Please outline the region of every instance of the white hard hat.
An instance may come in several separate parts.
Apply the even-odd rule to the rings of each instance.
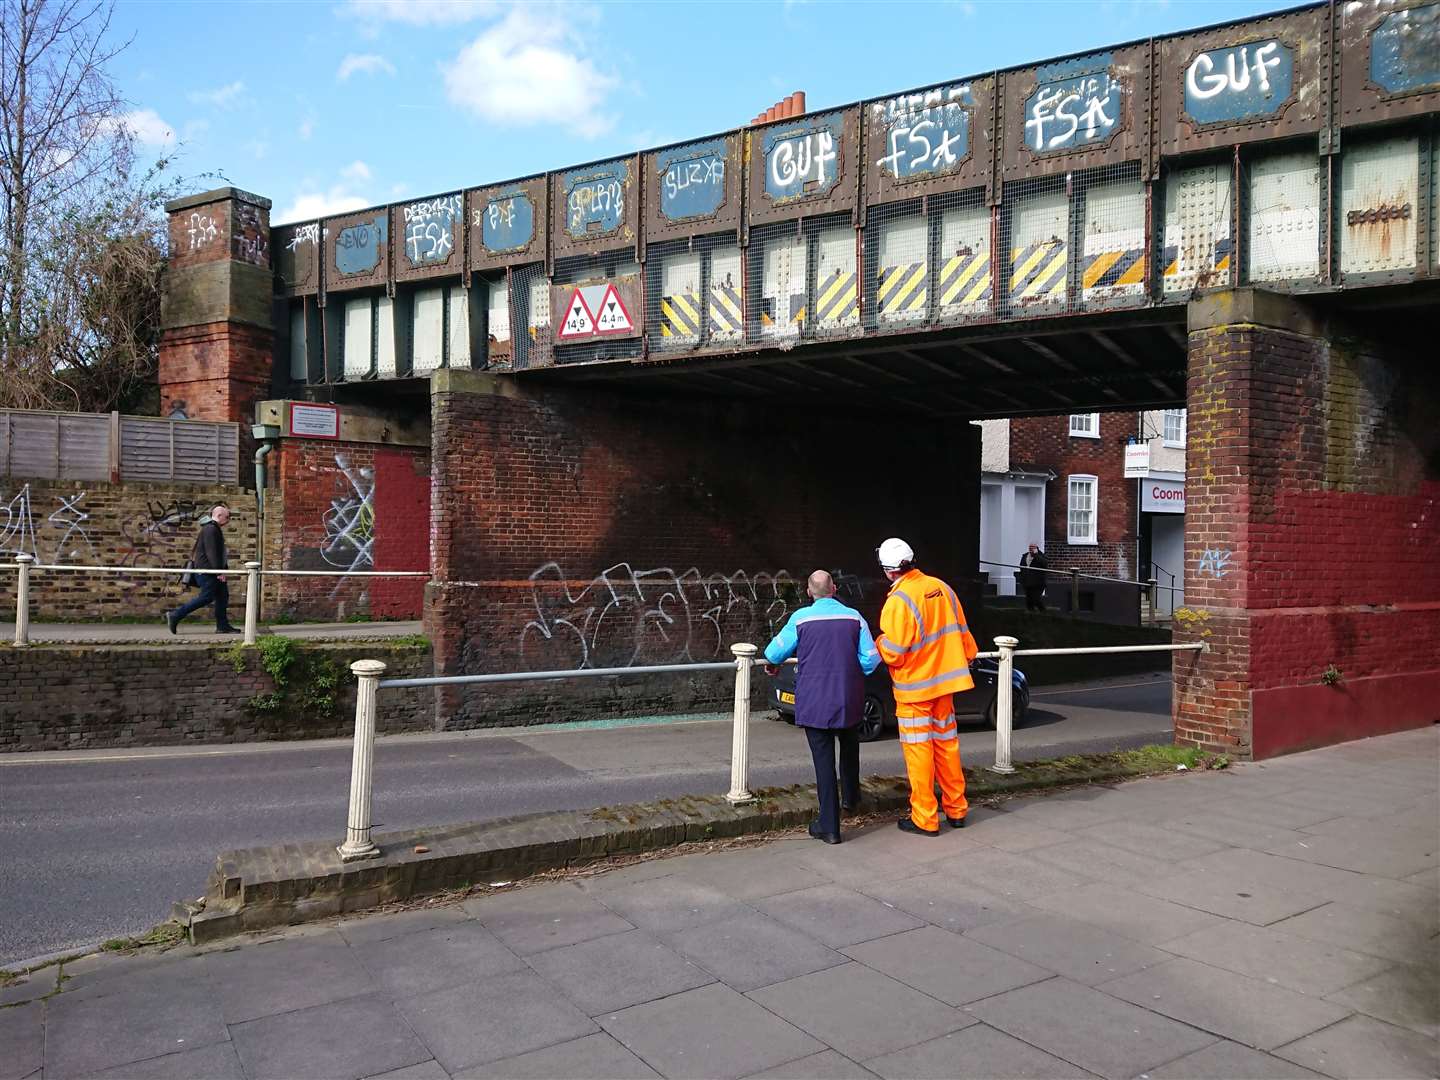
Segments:
[[[877,549],[877,555],[881,568],[887,570],[899,570],[904,563],[913,563],[915,557],[914,552],[910,545],[902,539],[893,537],[884,541]]]

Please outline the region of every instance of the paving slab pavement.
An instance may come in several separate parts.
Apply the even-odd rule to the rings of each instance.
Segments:
[[[199,950],[125,956],[97,955],[38,972],[0,992],[0,1078],[297,1077],[410,1080],[497,1077],[870,1077],[1385,1078],[1440,1076],[1440,882],[1434,867],[1440,832],[1432,782],[1440,765],[1440,728],[1434,727],[1228,769],[1022,798],[975,810],[967,829],[932,839],[901,835],[888,820],[858,825],[837,848],[796,836],[657,859],[398,913],[357,916]],[[1344,797],[1327,804],[1325,787],[1340,781]]]

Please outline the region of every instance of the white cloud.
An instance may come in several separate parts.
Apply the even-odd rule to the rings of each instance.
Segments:
[[[274,224],[313,220],[320,217],[329,216],[365,208],[374,202],[356,193],[344,184],[337,184],[321,191],[301,191],[289,206],[271,218]]]
[[[268,154],[269,148],[269,144],[266,140],[257,138],[250,140],[244,144],[244,148],[252,153],[256,160],[263,160]]]
[[[373,74],[382,72],[393,76],[397,73],[394,65],[384,57],[376,54],[352,54],[344,56],[336,74],[337,81],[347,81],[354,73]]]
[[[297,130],[298,137],[303,141],[307,141],[312,138],[315,128],[314,118],[306,117],[300,124]]]
[[[399,22],[417,26],[454,25],[493,15],[498,7],[493,0],[350,0],[347,9],[349,13],[369,22]]]
[[[195,104],[208,104],[218,108],[229,108],[239,103],[244,94],[245,88],[244,82],[238,80],[213,90],[191,92],[188,98]]]
[[[358,182],[370,179],[372,175],[371,171],[367,164],[359,159],[341,169],[341,176],[353,182]]]
[[[441,66],[449,100],[486,120],[503,125],[519,126],[554,122],[585,138],[594,138],[612,129],[617,118],[603,109],[607,95],[620,83],[618,79],[599,70],[589,58],[581,55],[566,28],[577,12],[567,7],[564,18],[536,16],[536,9],[516,7],[462,49],[453,62]]]
[[[141,109],[125,113],[117,119],[116,124],[126,129],[137,142],[147,147],[165,149],[174,146],[176,139],[173,127],[167,123],[152,109]]]

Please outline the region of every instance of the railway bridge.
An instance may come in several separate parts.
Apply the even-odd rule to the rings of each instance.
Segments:
[[[961,582],[973,578],[978,552],[979,452],[974,418],[1187,406],[1189,431],[1184,608],[1175,634],[1210,641],[1210,651],[1176,661],[1175,726],[1179,739],[1254,757],[1437,720],[1440,689],[1440,373],[1433,337],[1440,295],[1440,2],[1329,2],[775,119],[676,145],[309,222],[270,226],[268,200],[230,187],[173,202],[161,393],[198,417],[252,421],[257,406],[290,437],[345,435],[316,405],[431,427],[429,547],[435,577],[424,602],[441,673],[708,656],[738,634],[760,637],[796,598],[788,576],[825,564],[871,579],[877,541],[905,534],[932,570]],[[472,706],[458,697],[441,704],[461,724]]]

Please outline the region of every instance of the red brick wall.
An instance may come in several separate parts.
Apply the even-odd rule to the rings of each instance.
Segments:
[[[186,415],[192,419],[238,422],[243,425],[242,435],[248,441],[256,402],[269,397],[273,363],[273,332],[239,323],[221,322],[164,331],[162,335],[158,364],[162,414],[168,415],[173,402],[184,401]]]
[[[1211,651],[1177,664],[1176,739],[1258,757],[1440,720],[1440,532],[1440,444],[1432,420],[1440,399],[1436,377],[1416,359],[1424,350],[1382,348],[1371,339],[1330,331],[1299,332],[1241,324],[1191,333],[1186,539],[1186,609],[1177,616],[1176,639],[1205,640]],[[1340,680],[1330,686],[1321,678],[1332,665]]]
[[[959,572],[977,557],[978,433],[971,427],[906,422],[885,426],[885,455],[866,451],[860,436],[875,420],[689,399],[657,399],[555,387],[523,392],[508,383],[481,381],[497,392],[443,393],[434,398],[432,550],[439,582],[427,595],[427,621],[440,673],[454,673],[729,659],[728,644],[744,640],[761,646],[802,598],[804,576],[815,567],[845,570],[860,578],[862,610],[880,599],[874,548],[888,534],[906,535],[927,567],[972,592],[973,582]],[[587,690],[578,685],[508,694],[451,695],[439,710],[451,727],[472,726],[505,717],[538,721],[585,707]],[[655,677],[592,690],[607,712],[676,708],[724,698],[727,682]],[[895,459],[926,461],[925,469],[894,470]]]
[[[284,514],[266,526],[278,532],[282,567],[297,570],[424,570],[428,569],[430,478],[429,450],[323,440],[283,439],[271,460]],[[419,619],[423,603],[423,579],[301,577],[280,579],[277,609],[302,619],[336,619],[359,614],[379,618]]]
[[[1136,481],[1124,479],[1124,442],[1138,432],[1139,413],[1100,413],[1100,439],[1069,436],[1069,416],[1030,417],[1010,420],[1010,460],[1013,467],[1033,471],[1053,470],[1057,478],[1047,484],[1044,548],[1051,568],[1065,570],[1075,567],[1085,573],[1133,579],[1136,571]],[[1073,545],[1068,542],[1068,475],[1085,474],[1097,476],[1098,504],[1097,545]]]

